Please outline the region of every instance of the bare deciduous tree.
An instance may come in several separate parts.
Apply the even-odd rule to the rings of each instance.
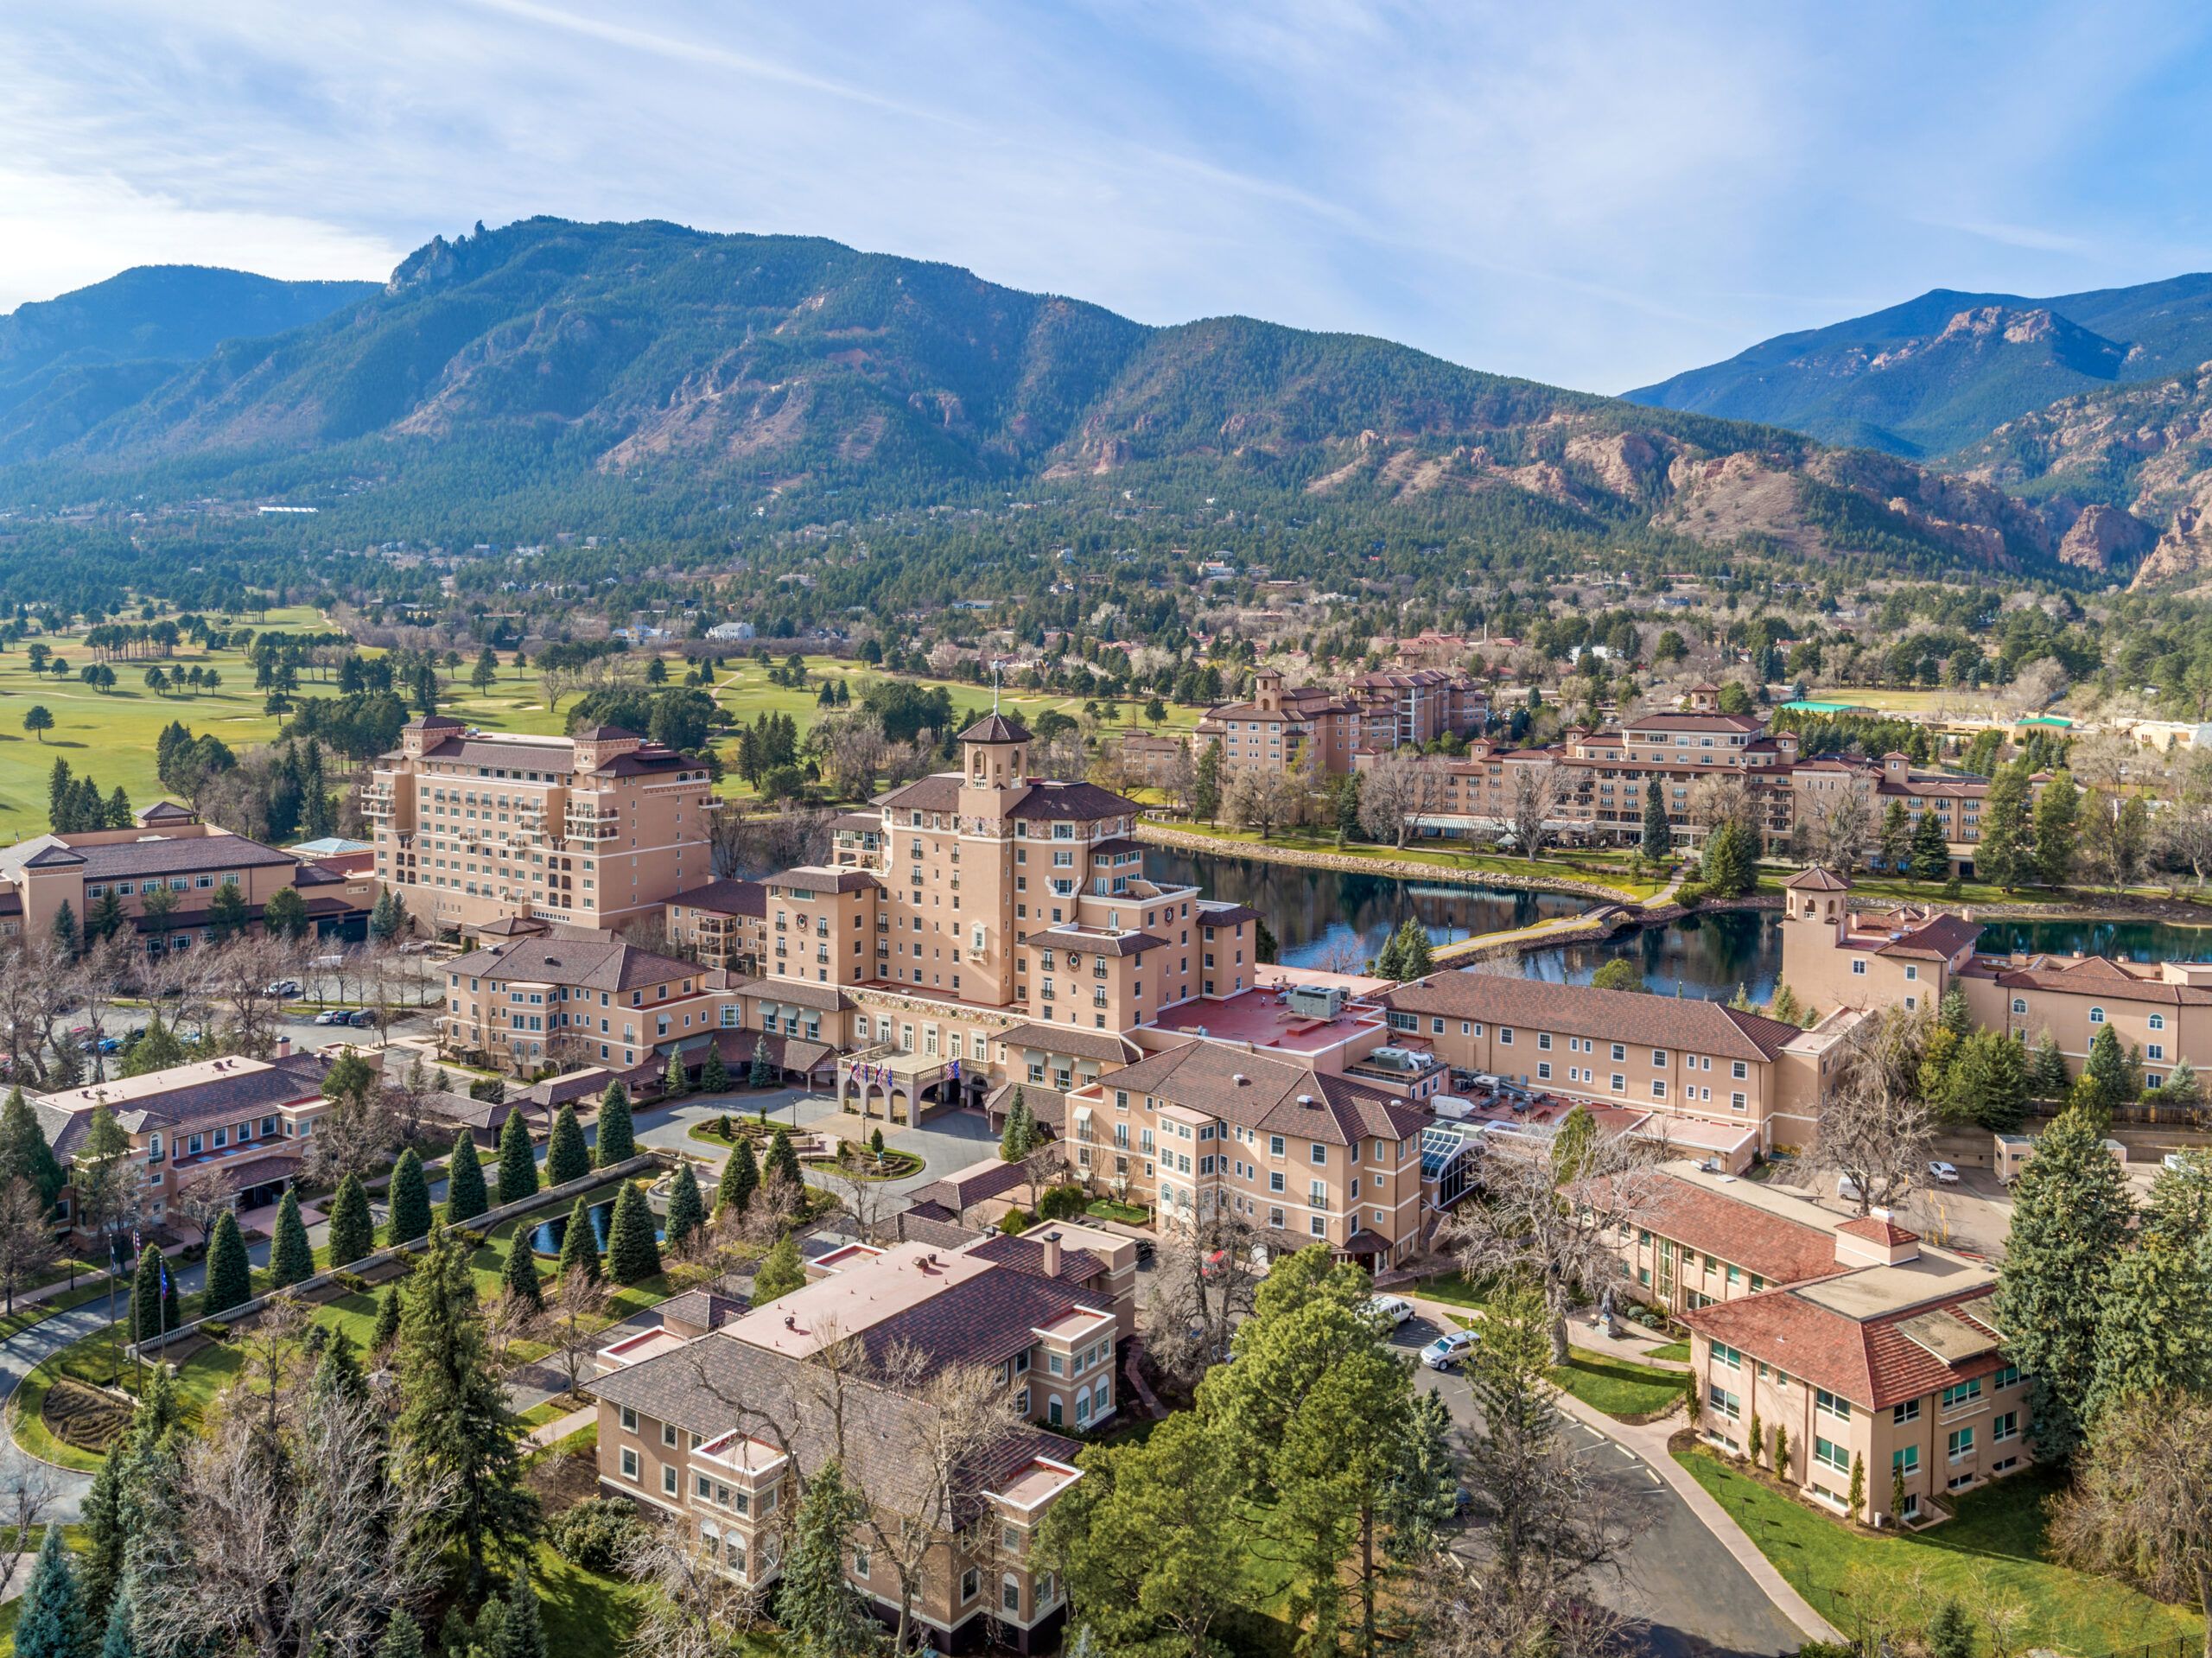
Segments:
[[[60,1495],[57,1469],[23,1454],[10,1458],[7,1472],[0,1477],[0,1515],[13,1531],[14,1547],[0,1555],[0,1601],[13,1597],[15,1579],[20,1571],[27,1577],[35,1553],[28,1539],[46,1522]],[[13,1413],[22,1407],[13,1397],[6,1404],[9,1430],[14,1430]]]
[[[1919,1071],[1935,1018],[1929,1009],[1909,1013],[1892,1007],[1869,1011],[1851,1030],[1836,1058],[1815,1137],[1805,1157],[1808,1172],[1817,1179],[1834,1173],[1847,1182],[1861,1217],[1875,1207],[1899,1207],[1924,1178],[1925,1162],[1937,1128],[1936,1111],[1920,1097]]]
[[[1813,819],[1813,852],[1817,863],[1847,878],[1857,865],[1875,830],[1875,817],[1869,792],[1858,785],[1857,778],[1847,778],[1841,793]]]
[[[1550,823],[1568,782],[1566,769],[1552,760],[1524,762],[1512,766],[1508,810],[1510,828],[1524,856],[1535,859],[1548,839]]]
[[[448,1502],[448,1490],[435,1480],[390,1483],[384,1435],[367,1408],[340,1390],[309,1391],[303,1396],[298,1424],[271,1435],[257,1409],[218,1410],[207,1434],[187,1439],[172,1471],[142,1496],[151,1512],[133,1553],[139,1637],[149,1651],[220,1650],[265,1658],[289,1658],[318,1648],[340,1658],[367,1653],[391,1610],[423,1598],[436,1583],[440,1560],[425,1521]]]
[[[1394,753],[1384,757],[1360,775],[1357,818],[1362,831],[1372,840],[1388,840],[1402,849],[1416,816],[1425,808],[1431,774],[1440,769],[1434,764],[1408,754]]]
[[[599,1337],[613,1322],[607,1313],[609,1293],[604,1283],[588,1276],[581,1267],[575,1267],[561,1279],[548,1305],[543,1324],[543,1336],[552,1349],[550,1356],[563,1371],[570,1394],[578,1390],[587,1361],[596,1351]]]
[[[1664,1178],[1658,1171],[1658,1155],[1649,1145],[1621,1136],[1606,1138],[1581,1108],[1575,1109],[1549,1144],[1528,1135],[1493,1134],[1485,1139],[1482,1175],[1487,1202],[1463,1205],[1441,1234],[1470,1277],[1518,1271],[1541,1286],[1548,1314],[1554,1363],[1564,1364],[1569,1356],[1567,1321],[1579,1290],[1598,1291],[1620,1279],[1622,1241],[1648,1222],[1659,1200]]]
[[[1257,1230],[1246,1217],[1221,1204],[1196,1211],[1179,1188],[1177,1203],[1160,1229],[1152,1299],[1142,1312],[1147,1350],[1162,1373],[1187,1387],[1195,1387],[1210,1366],[1224,1360],[1236,1324],[1251,1312],[1258,1282],[1253,1251],[1263,1248]]]
[[[646,1587],[644,1606],[628,1649],[644,1658],[736,1658],[753,1648],[747,1636],[766,1620],[769,1590],[761,1586],[758,1572],[743,1584],[725,1572],[719,1551],[690,1527],[670,1525],[645,1528],[637,1533],[622,1558],[626,1576]]]
[[[210,996],[224,1009],[226,1040],[233,1051],[264,1058],[273,1051],[287,998],[280,988],[301,970],[300,952],[280,937],[240,937],[208,953],[204,968]]]
[[[2056,658],[2044,657],[2027,664],[1999,694],[1999,703],[2012,710],[2017,718],[2039,714],[2065,696],[2069,684],[2063,667]]]
[[[0,1190],[0,1288],[4,1288],[6,1313],[14,1313],[14,1296],[59,1259],[49,1210],[35,1187],[22,1176],[14,1176]]]
[[[1306,796],[1295,778],[1287,773],[1268,769],[1255,769],[1239,772],[1230,783],[1225,797],[1230,816],[1240,827],[1256,829],[1265,840],[1279,827],[1295,823],[1303,812]]]
[[[2197,1394],[2157,1393],[2128,1396],[2106,1411],[2092,1436],[2092,1454],[2081,1458],[2075,1487],[2058,1500],[2051,1524],[2051,1543],[2060,1560],[2082,1569],[2119,1578],[2159,1600],[2212,1606],[2212,1400]],[[2205,1634],[2206,1658],[2212,1658],[2212,1624]]]
[[[217,1163],[200,1169],[181,1183],[168,1205],[168,1213],[198,1229],[201,1244],[206,1245],[222,1215],[232,1210],[241,1188],[230,1169]]]

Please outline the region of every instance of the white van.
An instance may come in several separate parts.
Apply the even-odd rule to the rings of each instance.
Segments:
[[[1862,1200],[1862,1193],[1857,1183],[1847,1175],[1840,1175],[1837,1181],[1836,1196],[1840,1199],[1857,1203]]]
[[[1378,1294],[1370,1298],[1370,1309],[1380,1322],[1395,1329],[1414,1316],[1415,1309],[1410,1301],[1400,1297]]]

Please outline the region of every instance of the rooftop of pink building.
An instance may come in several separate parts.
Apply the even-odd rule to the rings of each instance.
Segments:
[[[1201,1034],[1212,1040],[1253,1044],[1255,1049],[1297,1056],[1311,1056],[1382,1026],[1383,1014],[1364,1003],[1353,1002],[1334,1020],[1292,1013],[1281,990],[1253,988],[1226,998],[1179,1004],[1146,1028],[1169,1036]]]

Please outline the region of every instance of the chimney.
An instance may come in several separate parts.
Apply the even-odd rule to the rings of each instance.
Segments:
[[[1056,1231],[1046,1235],[1043,1240],[1043,1261],[1045,1274],[1049,1278],[1056,1278],[1060,1274],[1062,1261],[1061,1235]]]
[[[280,1059],[290,1057],[291,1051],[291,1039],[288,1035],[277,1039],[275,1049],[275,1057]]]

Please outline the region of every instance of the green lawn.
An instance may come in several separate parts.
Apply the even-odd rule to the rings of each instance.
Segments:
[[[1660,883],[1631,880],[1624,861],[1592,857],[1575,861],[1546,858],[1530,860],[1445,849],[1433,842],[1414,842],[1403,849],[1354,842],[1339,847],[1333,834],[1296,829],[1280,829],[1264,838],[1256,830],[1237,829],[1224,824],[1193,823],[1161,818],[1159,827],[1229,842],[1288,848],[1375,861],[1404,861],[1485,874],[1500,874],[1605,886],[1630,898],[1646,899],[1659,891]]]
[[[136,808],[163,794],[155,767],[156,738],[171,721],[181,721],[196,734],[213,734],[235,751],[271,740],[279,722],[262,711],[267,693],[253,689],[253,670],[239,651],[202,652],[183,645],[161,666],[169,669],[211,668],[220,673],[222,689],[212,694],[156,694],[143,684],[143,670],[156,659],[113,661],[118,683],[105,695],[79,680],[76,671],[94,660],[79,637],[63,633],[38,639],[69,664],[66,678],[30,673],[26,640],[0,653],[0,828],[28,835],[47,830],[47,778],[55,759],[67,759],[75,774],[92,776],[105,794],[121,785]],[[319,631],[327,625],[309,607],[296,607],[232,620],[257,630]],[[40,739],[22,728],[23,715],[33,705],[46,707],[56,724]],[[310,676],[300,687],[302,695],[336,696],[336,686]]]
[[[1705,1446],[1676,1458],[1729,1511],[1787,1579],[1832,1622],[1850,1634],[1854,1603],[1875,1606],[1887,1623],[1921,1624],[1943,1598],[1956,1597],[1971,1611],[1986,1593],[2020,1601],[2030,1617],[2012,1644],[2014,1652],[2035,1646],[2076,1655],[2115,1653],[2175,1642],[2201,1640],[2203,1621],[2194,1612],[2159,1604],[2121,1585],[2055,1566],[2042,1558],[2044,1500],[2058,1488],[2059,1476],[2034,1470],[1966,1494],[1957,1500],[1958,1517],[1921,1534],[1862,1535],[1751,1478]]]
[[[1087,1205],[1086,1214],[1093,1217],[1113,1220],[1125,1224],[1139,1226],[1147,1224],[1150,1219],[1150,1210],[1139,1206],[1120,1204],[1109,1199],[1099,1199]]]
[[[1570,1346],[1570,1363],[1547,1373],[1556,1385],[1592,1407],[1617,1417],[1648,1416],[1666,1411],[1684,1392],[1685,1375]]]
[[[1691,1355],[1690,1344],[1686,1341],[1677,1341],[1652,1350],[1644,1356],[1646,1359],[1654,1360],[1664,1359],[1688,1362]]]
[[[1487,1305],[1492,1286],[1487,1279],[1471,1283],[1457,1270],[1420,1280],[1414,1292],[1418,1296],[1452,1305],[1481,1309]]]

